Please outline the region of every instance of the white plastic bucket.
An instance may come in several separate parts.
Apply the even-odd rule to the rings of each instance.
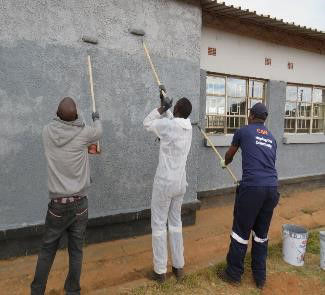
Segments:
[[[320,261],[320,265],[321,269],[325,270],[325,231],[320,231]]]
[[[284,261],[292,265],[297,266],[304,266],[304,259],[307,243],[308,238],[308,234],[307,230],[302,227],[294,225],[286,224],[283,227],[283,245],[282,252]]]

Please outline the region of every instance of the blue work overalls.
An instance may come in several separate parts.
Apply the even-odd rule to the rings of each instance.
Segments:
[[[243,175],[242,180],[236,191],[236,198],[234,208],[234,217],[229,250],[227,257],[227,265],[226,272],[234,281],[240,281],[242,275],[244,271],[244,260],[251,232],[252,238],[251,265],[254,278],[257,281],[265,281],[266,277],[266,262],[268,242],[268,232],[274,209],[279,201],[279,196],[277,188],[277,173],[275,168],[276,152],[277,145],[275,140],[272,135],[262,123],[254,123],[243,127],[236,132],[233,139],[232,145],[240,147],[242,152],[242,161]]]

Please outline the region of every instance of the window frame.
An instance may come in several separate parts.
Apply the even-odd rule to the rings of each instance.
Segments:
[[[323,121],[324,126],[322,131],[317,132],[313,132],[314,120],[319,120],[314,115],[314,104],[321,104],[325,109],[325,101],[318,103],[314,102],[314,89],[320,89],[325,91],[325,86],[313,85],[308,84],[292,83],[287,83],[286,86],[285,108],[284,123],[284,136],[297,135],[324,135],[325,131],[325,114],[323,114]],[[297,116],[298,114],[300,115],[300,110],[298,110],[299,96],[299,88],[311,88],[311,102],[301,102],[310,105],[310,116]],[[309,126],[309,132],[297,132],[298,128],[298,120],[310,120]],[[287,103],[296,103],[296,117],[291,117],[293,116],[287,117],[286,114],[286,107]],[[297,87],[297,93],[296,100],[287,99],[287,87]],[[286,131],[286,119],[293,120],[295,123],[294,132],[290,132]],[[303,128],[306,129],[308,128]]]
[[[268,80],[266,79],[251,77],[235,75],[218,73],[212,72],[207,72],[206,81],[206,93],[205,97],[206,101],[205,116],[205,130],[208,134],[212,135],[223,136],[231,135],[235,134],[228,131],[230,129],[234,130],[239,129],[242,125],[237,128],[235,127],[228,127],[228,117],[230,121],[232,117],[233,119],[238,118],[238,120],[244,119],[244,125],[247,125],[248,123],[249,110],[251,106],[251,100],[260,101],[266,104],[267,100],[266,93],[267,84]],[[225,112],[223,115],[215,114],[209,114],[207,111],[207,97],[220,97],[224,98]],[[228,95],[228,79],[238,79],[245,80],[245,96],[241,97],[242,96],[236,97]],[[245,114],[233,115],[227,115],[228,105],[228,96],[231,98],[245,99]],[[223,78],[225,81],[225,89],[224,94],[214,94],[208,92],[207,82],[209,77]],[[223,130],[223,133],[211,132],[210,133],[209,129],[216,129],[216,127],[208,125],[208,116],[214,116],[225,119]],[[263,83],[262,97],[251,96],[250,86],[251,81]],[[240,120],[238,124],[240,125]]]

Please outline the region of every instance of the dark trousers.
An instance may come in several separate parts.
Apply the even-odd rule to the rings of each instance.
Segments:
[[[252,256],[251,265],[254,278],[257,281],[266,281],[266,263],[268,243],[268,232],[274,209],[278,203],[279,199],[279,194],[276,187],[256,187],[240,185],[237,189],[234,210],[234,218],[231,237],[231,241],[227,257],[227,266],[226,271],[229,276],[239,282],[244,271],[244,260],[251,231],[253,235],[251,255]]]
[[[59,244],[60,239],[65,232],[67,232],[68,238],[69,268],[69,272],[66,279],[64,287],[66,294],[71,295],[75,295],[80,294],[80,279],[83,254],[83,245],[88,217],[88,203],[87,198],[83,198],[80,200],[66,204],[59,204],[52,201],[49,204],[45,224],[45,232],[41,249],[38,258],[34,279],[31,285],[31,295],[41,295],[45,293],[46,285],[49,273],[55,257]]]

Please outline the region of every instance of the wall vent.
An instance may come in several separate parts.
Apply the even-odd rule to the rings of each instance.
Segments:
[[[216,48],[208,47],[208,55],[215,56],[216,56]]]
[[[265,58],[265,65],[267,66],[271,66],[272,60],[271,58]]]

